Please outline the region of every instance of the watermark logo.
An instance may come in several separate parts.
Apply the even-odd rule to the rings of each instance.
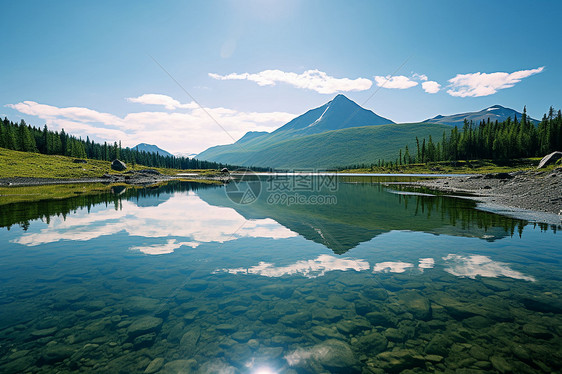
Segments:
[[[232,178],[225,188],[225,191],[228,198],[235,203],[243,205],[250,204],[257,200],[262,190],[262,184],[258,176],[254,172],[247,170],[236,170],[231,173]]]
[[[338,190],[338,184],[337,173],[327,170],[305,169],[286,171],[279,171],[260,175],[248,170],[237,170],[232,172],[230,182],[226,187],[226,193],[228,198],[235,203],[244,205],[254,203],[262,194],[266,194],[263,199],[269,205],[332,205],[337,203],[337,197],[333,193]]]
[[[267,179],[267,189],[268,195],[266,200],[268,204],[275,205],[332,205],[337,203],[337,197],[333,194],[322,194],[328,192],[336,192],[338,188],[338,182],[337,175],[334,171],[311,169],[300,169],[287,172],[278,172],[270,174]]]

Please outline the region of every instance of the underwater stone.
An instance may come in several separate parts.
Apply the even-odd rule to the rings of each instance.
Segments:
[[[401,350],[389,351],[378,354],[376,357],[378,360],[381,368],[388,372],[398,372],[402,371],[406,369],[413,368],[421,365],[425,362],[424,357],[419,354],[415,351],[411,349],[405,349]]]
[[[543,339],[548,339],[552,338],[552,334],[544,327],[543,326],[531,323],[526,323],[528,324],[523,325],[523,332],[528,335],[536,338]]]
[[[254,333],[253,331],[237,331],[231,335],[231,338],[239,342],[246,342],[253,337]]]
[[[442,356],[447,356],[452,343],[450,340],[441,335],[435,335],[427,345],[425,348],[425,354],[434,354]]]
[[[391,327],[395,327],[395,323],[392,321],[391,317],[387,315],[380,312],[371,312],[366,314],[366,316],[365,316],[370,323],[375,326]]]
[[[164,363],[164,358],[160,357],[153,359],[149,364],[144,371],[145,374],[151,374],[155,373],[161,369]]]
[[[322,320],[328,322],[333,322],[342,318],[342,314],[339,311],[331,309],[317,309],[313,311],[312,318],[318,320]]]
[[[281,323],[288,326],[296,326],[294,327],[301,326],[307,322],[311,320],[311,315],[309,312],[305,311],[306,312],[299,312],[286,315],[280,318],[279,321]]]
[[[347,368],[349,371],[349,368],[357,363],[357,361],[349,345],[344,342],[339,340],[331,339],[321,344],[321,347],[329,350],[330,354],[328,354],[320,360],[320,364],[327,368],[332,369],[336,369]]]
[[[43,337],[52,335],[57,331],[57,327],[52,327],[52,328],[37,330],[31,332],[31,336],[36,337]]]
[[[362,331],[370,330],[372,326],[368,321],[362,318],[356,318],[352,320],[342,320],[336,324],[336,328],[343,334],[349,335],[350,334],[356,334]]]
[[[237,326],[236,326],[232,324],[220,324],[216,326],[215,325],[215,329],[220,332],[225,333],[233,332],[237,330]]]
[[[142,313],[148,313],[156,311],[160,306],[160,301],[156,299],[146,297],[138,296],[134,296],[128,298],[123,306],[124,310],[125,310],[129,313],[135,314]]]
[[[507,361],[505,358],[498,356],[493,356],[489,359],[495,369],[499,371],[501,373],[508,373],[513,372],[513,368],[512,367]]]
[[[429,300],[417,292],[413,291],[406,291],[399,294],[398,295],[399,300],[406,310],[413,315],[416,319],[423,320],[427,320],[431,319],[432,312],[431,307]]]
[[[466,327],[474,329],[480,329],[487,328],[493,324],[494,322],[488,318],[481,316],[475,316],[464,319],[462,322]]]
[[[475,345],[470,348],[469,353],[471,356],[477,360],[482,361],[487,361],[489,357],[489,352],[483,348]]]
[[[180,351],[185,354],[189,354],[192,355],[195,351],[195,349],[200,337],[201,331],[200,327],[197,326],[192,328],[183,335],[180,341]]]
[[[259,344],[258,340],[254,339],[249,339],[251,340],[248,340],[247,344],[250,348],[255,349],[259,348]]]
[[[193,372],[193,368],[196,364],[196,361],[192,359],[188,360],[176,360],[169,362],[165,364],[163,370],[160,372],[163,374],[188,374]]]
[[[373,355],[382,352],[387,348],[388,342],[387,338],[381,334],[377,332],[371,332],[367,334],[356,338],[357,340],[355,344],[354,344],[358,350],[366,352]]]
[[[162,325],[163,321],[161,318],[149,316],[147,316],[136,320],[128,327],[127,332],[132,337],[145,334],[153,331],[157,329]]]
[[[133,344],[136,350],[137,349],[138,349],[151,346],[156,338],[156,334],[155,333],[152,333],[148,334],[144,334],[139,336],[134,339]]]
[[[388,340],[396,342],[404,341],[405,337],[403,333],[399,330],[395,328],[389,328],[385,330],[384,335]]]
[[[41,357],[40,362],[45,363],[53,363],[61,361],[71,356],[74,352],[74,348],[64,345],[56,344],[54,345],[50,345],[46,347],[41,353]]]

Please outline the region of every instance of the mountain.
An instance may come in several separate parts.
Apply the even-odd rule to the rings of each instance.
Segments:
[[[497,120],[500,122],[505,121],[509,116],[513,120],[516,116],[519,121],[522,117],[522,113],[516,111],[512,109],[504,107],[500,105],[494,105],[477,112],[470,112],[450,115],[448,116],[439,115],[435,117],[423,121],[423,123],[430,123],[451,125],[461,127],[462,127],[465,118],[468,122],[472,121],[476,124],[480,123],[483,120],[487,121],[488,119],[493,122]],[[535,123],[540,122],[529,117],[528,118]]]
[[[397,124],[370,111],[361,107],[343,95],[337,95],[334,99],[320,107],[311,110],[294,119],[271,133],[263,132],[249,132],[233,144],[212,147],[197,155],[200,159],[236,165],[270,167],[280,169],[303,168],[322,168],[327,169],[351,165],[377,163],[379,159],[393,162],[399,157],[399,151],[407,145],[411,154],[415,153],[416,147],[415,138],[427,138],[430,134],[433,139],[441,139],[443,132],[449,132],[452,125],[462,127],[464,119],[478,123],[482,120],[503,121],[509,117],[521,119],[522,114],[512,109],[495,105],[477,112],[464,113],[447,116],[439,116],[417,123]]]
[[[145,143],[141,143],[132,148],[132,149],[137,150],[140,152],[144,151],[145,152],[152,153],[156,153],[163,156],[173,156],[172,154],[158,147],[158,146]]]
[[[363,108],[343,95],[339,94],[334,99],[320,107],[311,110],[298,117],[271,133],[272,136],[282,135],[291,137],[315,134],[333,130],[338,130],[352,127],[391,124],[395,122],[382,117],[369,110]]]
[[[392,121],[363,108],[343,95],[337,95],[334,99],[320,107],[313,109],[294,119],[271,133],[261,132],[249,132],[234,144],[211,147],[196,156],[200,159],[247,166],[258,166],[280,168],[332,168],[351,164],[376,162],[380,159],[395,160],[398,156],[398,150],[408,144],[411,150],[415,148],[415,136],[424,137],[430,135],[439,138],[447,127],[442,125],[412,124],[396,124]]]

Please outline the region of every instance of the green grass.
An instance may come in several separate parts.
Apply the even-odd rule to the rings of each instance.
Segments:
[[[395,167],[380,167],[376,166],[372,168],[345,169],[340,172],[352,173],[399,173],[432,174],[483,174],[505,172],[511,172],[525,170],[534,170],[542,158],[528,158],[524,159],[513,160],[507,163],[498,163],[487,160],[460,161],[454,162],[447,161],[439,162],[433,162],[425,164],[418,164],[402,165]],[[559,167],[559,165],[550,165],[540,170],[548,171]]]
[[[117,174],[121,173],[111,169],[111,164],[109,161],[89,160],[85,164],[72,162],[75,158],[57,155],[45,155],[36,153],[16,151],[0,148],[0,178],[28,177],[41,178],[69,179],[82,178],[90,178],[101,177],[104,173]],[[160,168],[150,168],[157,170],[163,174],[168,175],[175,175],[179,173],[193,172],[198,173],[216,173],[216,171],[202,170],[184,170]],[[127,171],[145,169],[148,167],[141,165],[136,165],[133,167],[129,163]]]
[[[86,184],[64,184],[50,185],[7,187],[0,187],[0,205],[21,202],[32,202],[50,199],[64,199],[82,195],[91,195],[109,191],[115,186],[125,184],[113,184],[111,185],[99,183],[91,183]]]
[[[200,156],[204,159],[239,165],[272,167],[277,168],[332,168],[354,164],[366,164],[377,163],[379,159],[393,161],[398,158],[399,150],[408,145],[411,155],[416,153],[415,137],[423,138],[431,135],[435,141],[440,140],[444,131],[450,132],[451,126],[421,123],[395,124],[349,128],[300,137],[295,139],[287,139],[276,141],[274,136],[269,140],[258,139],[244,143],[242,148],[235,144],[231,145],[215,147],[204,152]]]

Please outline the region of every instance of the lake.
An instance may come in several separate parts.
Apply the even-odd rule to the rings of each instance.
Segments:
[[[562,247],[558,225],[539,224],[478,210],[475,201],[381,183],[397,178],[320,175],[250,176],[227,186],[177,181],[145,188],[114,186],[93,194],[77,192],[72,198],[0,204],[0,373],[63,373],[76,372],[125,373],[267,373],[501,372],[554,372],[562,369]]]

